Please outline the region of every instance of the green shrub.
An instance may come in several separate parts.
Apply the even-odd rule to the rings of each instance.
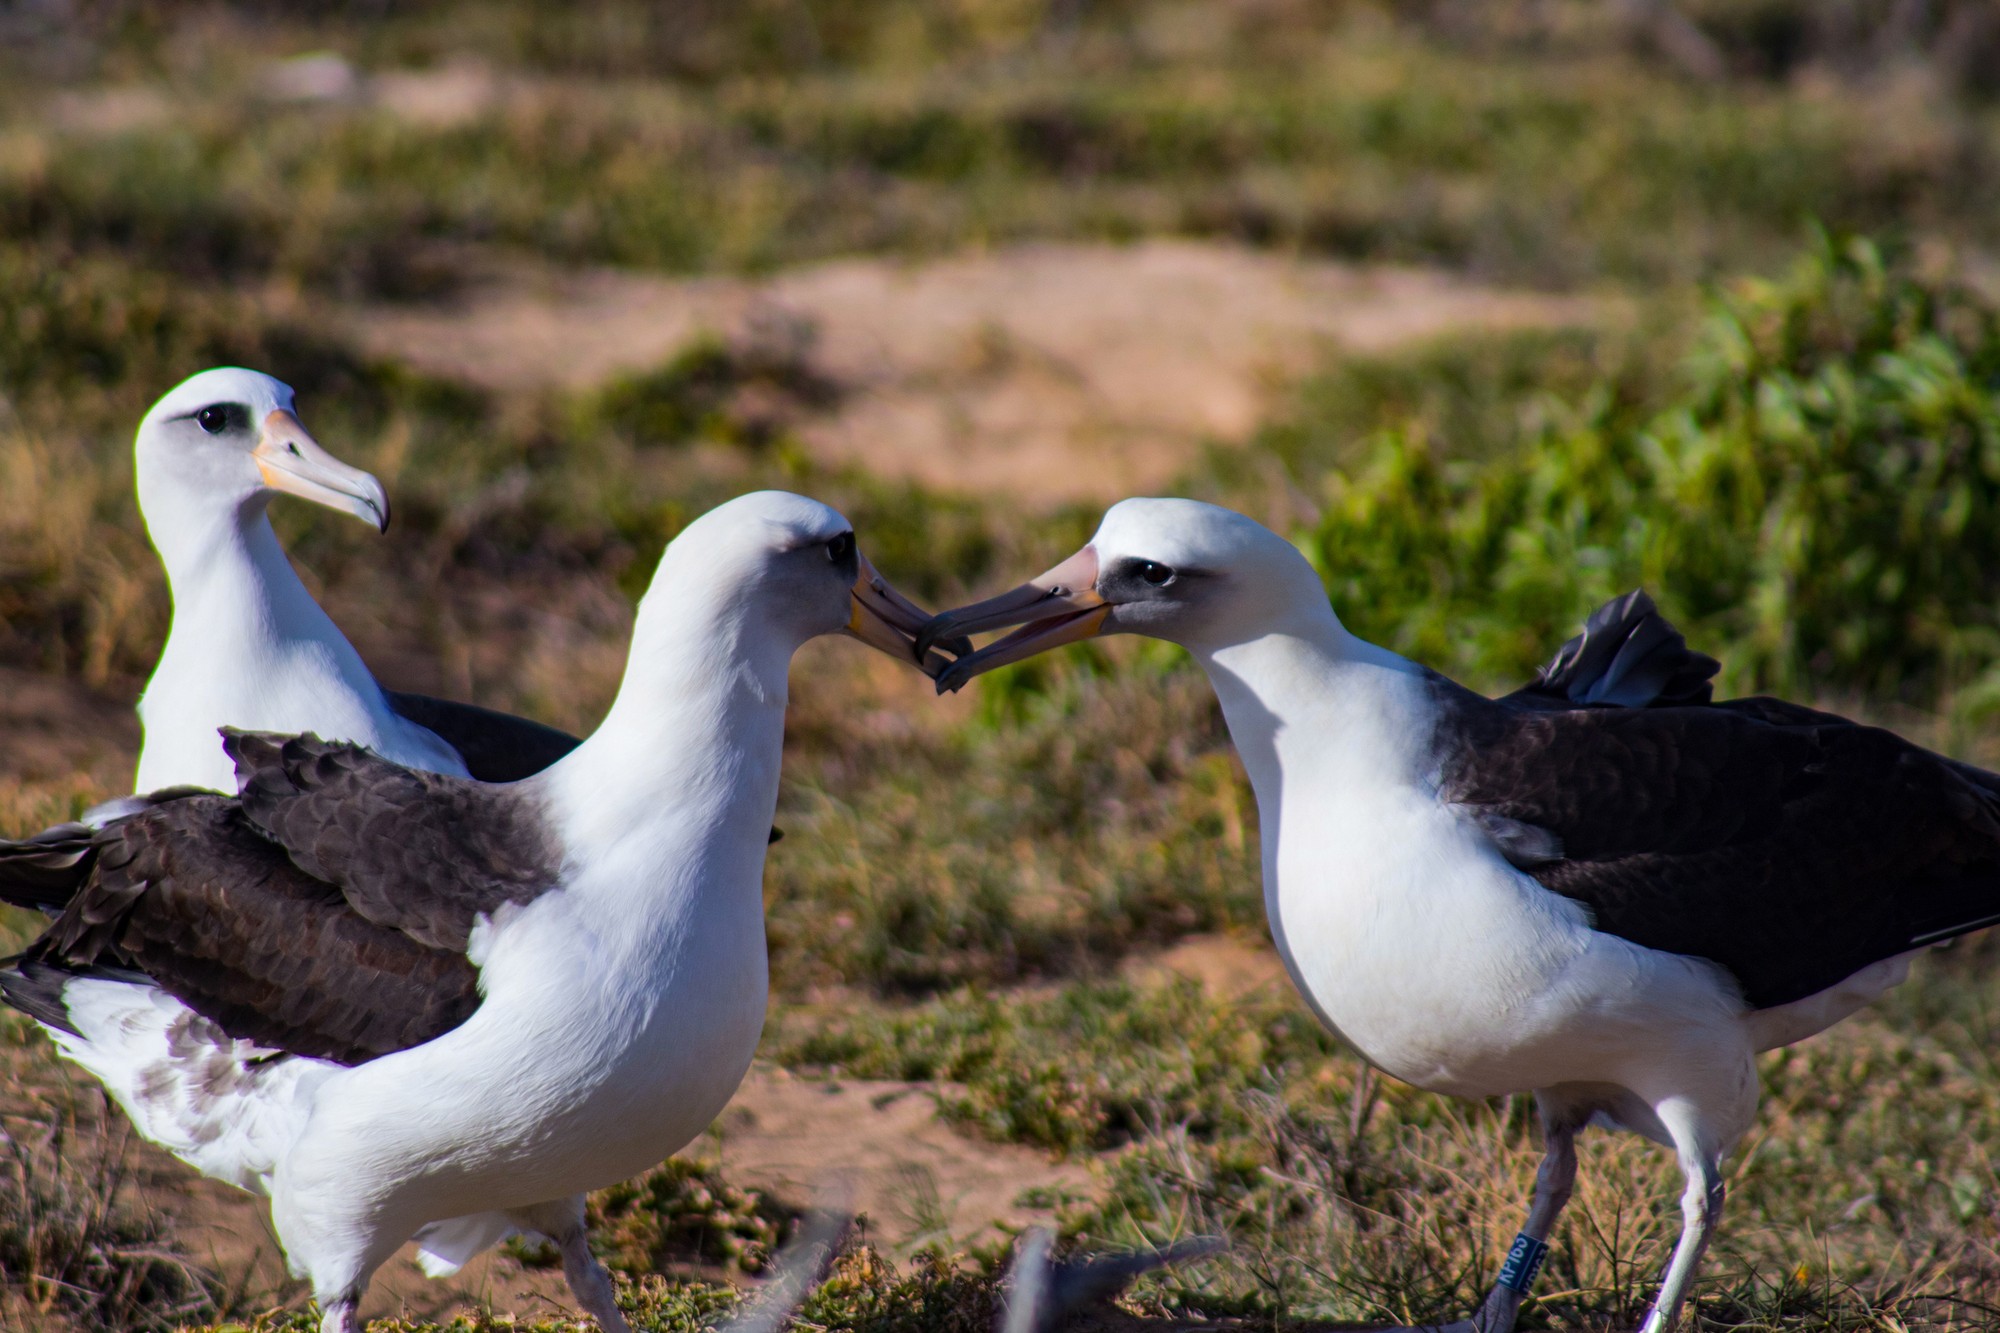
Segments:
[[[1551,408],[1523,449],[1490,462],[1447,462],[1419,428],[1384,431],[1362,466],[1327,477],[1325,517],[1303,543],[1326,577],[1336,606],[1360,631],[1441,667],[1489,679],[1512,679],[1532,668],[1592,604],[1632,585],[1647,586],[1701,648],[1723,657],[1729,686],[1782,691],[1849,690],[1921,704],[1970,684],[1969,701],[2000,699],[2000,609],[1992,595],[2000,565],[2000,323],[1989,308],[1867,241],[1821,239],[1778,281],[1745,280],[1717,295],[1666,404],[1637,411],[1602,385]]]

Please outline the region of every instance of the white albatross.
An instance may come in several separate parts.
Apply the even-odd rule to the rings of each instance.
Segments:
[[[134,441],[136,491],[148,533],[165,567],[175,609],[169,636],[138,706],[145,733],[133,789],[143,793],[181,785],[232,791],[235,771],[217,736],[221,727],[315,735],[365,745],[391,761],[438,772],[502,781],[528,776],[574,747],[576,738],[533,722],[466,705],[381,689],[349,642],[303,585],[269,523],[268,505],[281,492],[343,511],[386,531],[391,507],[379,480],[330,456],[300,424],[291,388],[268,375],[242,368],[217,368],[194,375],[164,395],[143,417]],[[127,807],[115,801],[100,810],[107,816]]]
[[[1547,1139],[1531,1211],[1494,1288],[1465,1328],[1500,1333],[1511,1327],[1575,1178],[1574,1134],[1594,1120],[1672,1147],[1686,1176],[1683,1230],[1644,1328],[1671,1328],[1725,1201],[1720,1162],[1751,1125],[1759,1093],[1753,1055],[1821,1032],[1900,982],[1921,948],[2000,922],[2000,777],[1929,753],[1887,732],[1772,698],[1708,702],[1713,661],[1696,654],[1637,597],[1607,606],[1534,687],[1494,701],[1347,632],[1309,563],[1278,535],[1229,510],[1180,499],[1131,499],[1114,506],[1082,552],[1016,591],[936,617],[917,642],[1015,625],[1024,627],[939,674],[941,691],[1000,664],[1096,634],[1139,633],[1185,645],[1211,680],[1257,796],[1268,921],[1290,975],[1324,1023],[1373,1064],[1418,1088],[1472,1097],[1534,1091]]]
[[[63,1054],[98,1077],[144,1135],[204,1173],[270,1197],[274,1226],[293,1270],[311,1281],[327,1333],[354,1333],[357,1302],[376,1267],[414,1237],[431,1272],[449,1272],[517,1228],[552,1238],[577,1301],[609,1331],[626,1328],[583,1232],[583,1194],[647,1169],[698,1135],[734,1093],[759,1039],[768,991],[761,872],[778,785],[790,659],[808,639],[843,631],[911,663],[910,637],[925,616],[875,577],[841,514],[808,498],[768,491],[737,498],[695,521],[669,545],[637,613],[625,677],[604,723],[574,751],[535,777],[504,786],[411,769],[352,745],[260,733],[227,732],[240,795],[161,793],[99,830],[73,824],[0,848],[0,899],[58,913],[49,930],[0,972],[0,993],[48,1029]]]

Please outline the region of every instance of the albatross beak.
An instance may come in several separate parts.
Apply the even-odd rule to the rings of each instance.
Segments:
[[[994,598],[941,614],[924,626],[915,639],[917,651],[926,651],[945,638],[1016,625],[1022,628],[978,651],[963,655],[935,676],[938,692],[955,691],[977,674],[1101,633],[1111,607],[1095,590],[1099,561],[1093,546],[1088,546],[1038,578]]]
[[[935,678],[951,661],[928,646],[920,651],[914,645],[915,636],[932,618],[920,607],[895,589],[877,572],[865,555],[858,555],[859,573],[852,589],[852,614],[843,632],[895,658],[918,666],[926,675]],[[948,650],[970,652],[969,641],[946,642]]]
[[[389,502],[382,484],[371,474],[349,466],[332,457],[314,440],[291,411],[276,408],[265,417],[257,443],[251,452],[265,484],[275,490],[291,493],[331,508],[351,513],[385,532],[389,522]]]

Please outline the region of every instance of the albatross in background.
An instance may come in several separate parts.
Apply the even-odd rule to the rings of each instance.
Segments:
[[[538,771],[576,746],[576,739],[554,728],[469,705],[383,690],[298,577],[271,527],[266,508],[277,493],[297,495],[387,529],[390,502],[376,477],[335,460],[308,434],[296,414],[292,389],[268,375],[238,367],[199,373],[172,389],[142,418],[134,448],[138,500],[149,535],[165,566],[175,608],[169,637],[138,707],[145,733],[134,786],[141,794],[179,785],[231,791],[235,771],[217,736],[221,727],[318,735],[360,744],[399,764],[490,781],[513,781]],[[116,801],[100,810],[107,816],[127,807]]]
[[[44,1025],[65,1055],[97,1076],[145,1136],[204,1173],[267,1196],[290,1265],[313,1285],[326,1333],[354,1333],[357,1302],[376,1267],[414,1237],[431,1272],[448,1272],[518,1228],[552,1238],[577,1301],[609,1331],[627,1328],[583,1233],[583,1194],[648,1168],[701,1133],[736,1089],[760,1037],[768,986],[761,883],[766,835],[778,791],[789,661],[808,639],[844,631],[909,663],[923,615],[875,576],[841,514],[804,497],[767,491],[738,498],[697,519],[670,544],[638,609],[624,680],[605,722],[570,754],[525,781],[499,786],[401,765],[354,744],[242,731],[225,733],[239,793],[161,792],[98,830],[73,824],[0,849],[0,899],[58,913],[50,929],[0,973],[0,992]]]
[[[1138,633],[1185,645],[1210,678],[1259,802],[1266,904],[1273,935],[1292,978],[1324,1023],[1379,1068],[1422,1089],[1473,1097],[1533,1090],[1547,1138],[1530,1214],[1488,1299],[1462,1328],[1499,1333],[1511,1327],[1575,1178],[1574,1134],[1592,1120],[1638,1133],[1673,1149],[1686,1176],[1683,1229],[1644,1329],[1671,1329],[1724,1203],[1720,1162],[1751,1125],[1759,1093],[1753,1055],[1821,1032],[1902,981],[1919,950],[2000,922],[2000,777],[1830,714],[1765,697],[1709,702],[1714,668],[1637,597],[1606,607],[1530,688],[1490,700],[1346,631],[1307,560],[1276,534],[1232,511],[1181,499],[1130,499],[1112,508],[1085,549],[1019,590],[938,616],[917,639],[1023,626],[937,676],[940,691],[998,665],[1095,634]]]

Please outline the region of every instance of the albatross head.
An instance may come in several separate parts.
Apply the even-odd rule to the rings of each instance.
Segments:
[[[233,513],[264,503],[275,492],[290,493],[351,514],[385,531],[390,505],[382,485],[372,475],[339,462],[318,445],[296,417],[291,387],[265,374],[241,368],[215,368],[183,381],[157,402],[141,421],[134,444],[140,503],[150,525],[173,522],[180,511],[220,509]]]
[[[1186,499],[1133,498],[1111,507],[1088,545],[1041,576],[1000,596],[938,615],[916,637],[920,649],[953,637],[1017,625],[1021,629],[977,652],[964,656],[936,676],[939,691],[955,690],[976,675],[1063,644],[1105,634],[1132,632],[1197,648],[1219,648],[1282,630],[1296,617],[1332,620],[1323,587],[1313,569],[1290,543],[1253,520],[1225,508]]]
[[[934,676],[948,661],[937,653],[916,654],[913,637],[927,622],[929,614],[887,584],[857,547],[852,523],[828,505],[787,492],[767,491],[742,495],[700,516],[677,536],[664,556],[645,601],[684,610],[691,600],[709,602],[716,611],[754,618],[784,641],[787,653],[813,637],[837,633],[849,635]]]

